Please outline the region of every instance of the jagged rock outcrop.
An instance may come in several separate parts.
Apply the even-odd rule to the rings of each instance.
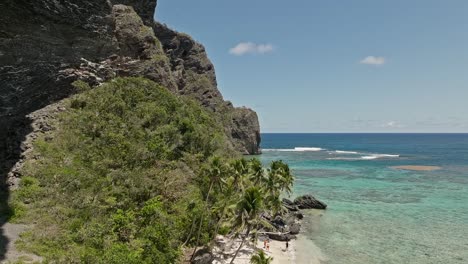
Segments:
[[[133,8],[148,26],[150,24],[153,22],[154,18],[154,14],[157,4],[157,0],[111,0],[112,4],[115,5],[119,4],[133,7]]]
[[[294,204],[298,206],[299,209],[326,209],[327,207],[328,206],[324,203],[318,200],[314,197],[311,195],[305,195],[297,197],[294,201]]]
[[[244,154],[259,154],[260,130],[257,114],[253,110],[246,108],[236,108],[229,102],[225,102],[217,87],[217,84],[214,66],[209,59],[203,46],[199,43],[192,39],[189,35],[175,31],[160,23],[154,22],[152,26],[157,37],[161,42],[166,53],[170,61],[172,72],[177,84],[179,94],[191,97],[201,102],[205,106],[215,112],[219,113],[225,125],[227,134],[231,137],[234,146]]]
[[[282,201],[283,206],[289,211],[298,211],[299,209],[296,204],[292,201],[286,198],[283,198]]]
[[[236,108],[224,100],[217,87],[214,67],[208,58],[203,46],[187,35],[169,29],[163,25],[153,22],[154,11],[157,0],[1,0],[0,5],[0,126],[5,129],[0,129],[0,177],[4,177],[21,155],[20,145],[27,133],[31,132],[30,124],[31,120],[25,116],[34,111],[68,96],[73,92],[71,84],[74,80],[81,79],[93,85],[97,85],[116,76],[142,76],[161,83],[173,92],[196,99],[216,114],[225,127],[226,133],[232,140],[233,145],[241,152],[247,154],[258,154],[260,138],[257,114],[248,108]]]

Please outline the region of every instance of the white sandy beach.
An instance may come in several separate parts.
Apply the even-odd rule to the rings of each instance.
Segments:
[[[270,240],[269,245],[270,245],[269,250],[263,249],[263,240],[259,239],[257,242],[257,250],[265,250],[266,255],[273,257],[272,264],[319,264],[325,260],[319,248],[311,241],[301,236],[299,236],[297,240],[291,240],[287,251],[285,242]],[[218,244],[213,251],[215,258],[213,264],[225,264],[229,263],[236,250],[240,243],[240,239],[230,240],[224,237],[220,236],[217,239]],[[236,264],[250,264],[250,258],[256,251],[252,243],[248,242],[243,246],[234,262]],[[302,251],[298,254],[298,250]]]

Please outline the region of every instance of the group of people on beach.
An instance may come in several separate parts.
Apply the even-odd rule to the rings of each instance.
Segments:
[[[263,248],[267,250],[265,251],[269,251],[270,249],[270,244],[269,246],[270,241],[268,237],[267,239],[264,239],[264,246]],[[286,242],[286,246],[285,251],[287,251],[289,247],[289,239],[287,239]]]

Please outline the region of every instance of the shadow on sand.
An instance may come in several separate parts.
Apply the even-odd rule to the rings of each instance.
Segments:
[[[8,174],[13,167],[21,158],[21,143],[25,138],[26,135],[31,132],[30,121],[27,117],[21,118],[11,119],[3,116],[2,118],[0,115],[0,263],[6,259],[6,252],[10,242],[4,229],[5,224],[7,223],[13,214],[13,210],[9,205],[10,192],[8,186]]]

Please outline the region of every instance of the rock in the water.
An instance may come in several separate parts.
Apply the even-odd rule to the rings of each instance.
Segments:
[[[327,205],[324,203],[318,200],[314,197],[311,195],[305,195],[298,197],[294,200],[294,204],[298,206],[299,209],[326,209]]]

